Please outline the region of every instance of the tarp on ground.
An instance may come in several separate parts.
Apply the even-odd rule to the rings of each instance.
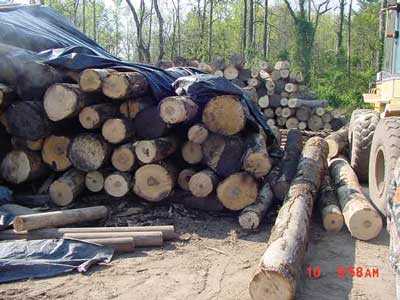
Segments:
[[[73,271],[84,272],[88,270],[91,265],[102,263],[110,263],[114,252],[112,248],[91,243],[73,240],[63,239],[55,240],[17,240],[5,242],[0,242],[0,283],[15,281],[24,279],[53,277],[54,276],[68,273]]]
[[[174,95],[173,82],[184,76],[200,74],[196,83],[203,82],[207,86],[213,85],[214,92],[221,94],[231,91],[235,94],[239,93],[253,117],[273,140],[273,135],[257,105],[244,95],[241,89],[225,79],[219,79],[220,86],[215,84],[214,76],[203,76],[199,70],[191,68],[175,68],[171,70],[163,70],[153,66],[123,61],[110,54],[102,47],[79,31],[71,22],[50,8],[38,5],[40,6],[11,6],[0,9],[0,61],[18,64],[18,55],[30,56],[34,60],[69,70],[78,71],[88,68],[114,68],[122,70],[130,70],[140,72],[147,78],[155,98],[159,101],[168,96]],[[22,51],[6,51],[7,54],[2,57],[1,44],[24,50]],[[21,97],[29,97],[27,90]],[[20,53],[13,57],[13,53]],[[0,81],[2,80],[0,71]]]

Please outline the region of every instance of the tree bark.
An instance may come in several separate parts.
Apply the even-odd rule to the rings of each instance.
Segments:
[[[247,137],[246,144],[246,150],[244,153],[242,160],[242,169],[252,174],[256,178],[260,178],[268,174],[272,166],[267,150],[266,143],[264,136],[260,134],[252,134]]]
[[[268,58],[268,46],[269,42],[268,37],[268,27],[269,29],[268,20],[268,0],[265,0],[264,3],[264,15],[263,34],[263,56],[266,61]]]
[[[162,60],[164,56],[165,52],[164,47],[164,20],[160,11],[158,4],[158,0],[153,0],[154,6],[156,13],[158,21],[159,29],[158,36],[159,34],[159,50],[158,61]]]
[[[267,248],[262,257],[259,265],[250,283],[249,291],[252,299],[294,299],[297,279],[301,270],[309,238],[309,230],[314,201],[326,168],[326,162],[328,149],[326,143],[322,138],[314,137],[308,140],[304,148],[297,173],[288,193],[287,199],[280,210],[268,242]]]

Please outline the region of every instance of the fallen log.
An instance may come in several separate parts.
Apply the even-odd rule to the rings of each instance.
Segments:
[[[158,202],[166,198],[170,195],[174,188],[177,176],[177,172],[175,168],[171,163],[167,162],[163,162],[158,164],[151,164],[145,165],[141,167],[135,172],[134,181],[134,190],[135,194],[151,202]]]
[[[134,239],[133,237],[116,237],[114,238],[100,238],[88,239],[84,239],[84,241],[101,245],[110,247],[114,249],[117,253],[129,253],[134,252],[135,248],[135,244]]]
[[[56,211],[26,215],[16,217],[13,224],[15,231],[19,232],[23,231],[27,231],[35,229],[64,226],[65,225],[95,220],[103,218],[107,216],[108,211],[105,206],[96,206],[94,207]]]
[[[224,95],[222,96],[218,96],[210,100],[206,105],[204,109],[202,118],[203,122],[210,131],[221,134],[226,135],[233,135],[241,131],[245,127],[246,123],[246,114],[244,108],[241,103],[237,96],[229,95]]]
[[[44,108],[49,119],[55,122],[59,121],[76,116],[85,107],[91,104],[93,104],[94,100],[92,97],[89,97],[79,89],[79,86],[75,84],[60,83],[52,85],[48,88],[44,96],[43,102]]]
[[[369,240],[377,237],[381,230],[383,225],[381,216],[364,195],[361,189],[357,176],[346,159],[338,157],[330,161],[330,173],[333,181],[336,187],[336,191],[343,214],[345,223],[351,234],[354,237],[361,240]]]
[[[117,171],[112,173],[105,178],[104,185],[104,189],[107,194],[113,197],[119,198],[124,196],[128,193],[132,186],[132,176],[130,173],[126,173],[120,172]]]
[[[346,126],[331,134],[325,138],[329,146],[329,151],[328,158],[331,159],[339,155],[339,154],[343,154],[343,151],[347,148],[349,144],[348,137],[348,126]]]
[[[68,156],[72,164],[76,169],[87,172],[96,170],[100,168],[105,162],[108,158],[110,151],[109,146],[100,136],[93,134],[82,134],[75,137],[72,141],[69,147],[68,152]]]
[[[73,202],[74,199],[84,190],[85,184],[85,177],[84,173],[75,169],[70,169],[59,178],[52,183],[49,188],[49,193],[50,197],[54,204],[58,206],[66,206]]]
[[[281,165],[281,174],[272,187],[275,196],[279,201],[283,201],[289,189],[291,182],[294,177],[296,173],[299,161],[303,147],[303,140],[302,135],[300,131],[296,129],[292,129],[288,131],[285,152]]]
[[[256,202],[244,208],[238,218],[240,226],[245,229],[254,229],[258,228],[262,221],[267,211],[273,203],[273,193],[270,185],[268,182],[264,182],[258,194]]]
[[[328,105],[328,101],[326,100],[309,100],[294,98],[290,98],[288,101],[288,106],[291,108],[297,108],[303,106],[311,108],[322,107],[327,107]]]
[[[18,184],[36,179],[46,175],[47,171],[46,167],[43,163],[40,156],[36,153],[31,151],[13,150],[6,155],[1,163],[0,169],[1,177],[8,182],[14,184]]]
[[[266,143],[264,136],[260,134],[252,134],[247,137],[246,144],[246,149],[243,156],[242,161],[242,166],[243,170],[247,171],[255,177],[258,178],[262,177],[268,174],[272,166],[267,150]]]
[[[68,148],[71,141],[69,137],[63,136],[51,135],[44,140],[42,151],[41,151],[43,162],[49,166],[53,170],[57,172],[64,171],[68,169],[72,165],[68,157]]]
[[[95,104],[97,105],[88,106],[82,109],[79,114],[79,121],[83,128],[88,129],[93,129],[100,128],[106,120],[116,117],[118,113],[118,107],[113,104],[107,103]]]
[[[210,211],[219,212],[224,210],[225,209],[221,202],[220,202],[215,194],[212,194],[206,197],[197,197],[190,194],[184,197],[177,200],[177,202],[182,204],[186,207],[194,209],[197,209],[205,211]]]
[[[168,124],[177,124],[189,121],[196,117],[198,110],[198,106],[193,100],[188,97],[184,96],[172,96],[163,99],[160,104],[160,115],[164,122]]]
[[[257,183],[252,176],[244,172],[235,173],[226,178],[218,185],[217,190],[217,194],[218,198],[225,207],[231,210],[240,210],[252,204],[256,201],[258,194],[258,190]]]
[[[145,164],[157,162],[166,158],[175,152],[178,146],[178,141],[176,137],[172,136],[168,137],[161,137],[156,139],[150,140],[145,140],[136,142],[135,147],[135,153],[138,160]]]
[[[318,203],[319,211],[320,211],[323,225],[326,231],[331,232],[335,232],[335,233],[339,232],[342,228],[344,223],[343,216],[339,206],[335,191],[331,184],[331,179],[328,173],[324,178],[324,180],[322,183],[319,195]]]
[[[218,184],[219,180],[217,176],[213,171],[209,169],[205,169],[192,175],[189,181],[188,186],[191,193],[196,197],[206,197],[212,193],[216,188]]]
[[[131,97],[136,97],[141,96],[145,94],[149,91],[149,87],[146,78],[142,74],[135,72],[112,72],[105,78],[103,82],[102,87],[103,94],[112,99],[125,99]]]
[[[252,299],[294,299],[297,279],[302,267],[302,263],[305,255],[308,242],[310,221],[315,198],[324,173],[326,169],[326,162],[328,150],[326,142],[322,138],[314,137],[307,141],[304,147],[296,176],[289,190],[286,201],[281,208],[272,231],[265,251],[250,283],[249,289]]]

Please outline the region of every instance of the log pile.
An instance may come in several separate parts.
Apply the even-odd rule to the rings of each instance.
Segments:
[[[248,126],[249,113],[238,97],[233,95],[222,95],[211,98],[202,108],[186,95],[166,97],[159,102],[152,96],[147,80],[138,72],[121,72],[109,69],[86,69],[77,77],[77,83],[58,83],[50,85],[44,94],[43,101],[15,101],[15,97],[8,97],[2,112],[3,123],[14,148],[6,154],[0,165],[0,177],[13,186],[33,182],[41,182],[50,177],[48,186],[44,191],[55,205],[61,207],[71,207],[84,193],[105,193],[114,198],[140,199],[150,202],[159,202],[170,197],[179,188],[188,192],[187,201],[210,202],[211,207],[216,206],[206,199],[213,197],[227,209],[237,211],[254,204],[257,217],[252,222],[260,223],[263,215],[269,204],[258,204],[271,201],[264,178],[270,172],[273,163],[266,148],[270,142],[262,130]],[[7,95],[12,94],[12,88],[2,87]],[[242,65],[240,57],[236,57],[235,67]]]
[[[268,125],[273,128],[291,129],[296,128],[303,130],[316,131],[325,130],[329,131],[333,130],[337,130],[344,125],[343,116],[340,110],[334,110],[328,107],[328,100],[317,100],[315,96],[304,84],[304,79],[302,73],[292,69],[289,61],[278,61],[274,64],[268,62],[262,61],[251,68],[246,68],[244,60],[241,55],[235,54],[227,61],[220,57],[215,57],[211,65],[201,64],[202,71],[224,77],[244,89],[250,98],[258,104],[267,119]]]

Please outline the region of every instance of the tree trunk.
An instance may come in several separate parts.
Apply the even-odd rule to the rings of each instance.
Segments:
[[[236,136],[230,137],[226,137],[219,135],[211,134],[206,141],[202,144],[202,148],[204,159],[204,163],[207,165],[219,175],[223,178],[232,174],[239,171],[241,167],[241,159],[243,154],[244,148],[243,142],[240,138]]]
[[[159,50],[158,61],[162,60],[164,56],[165,52],[164,47],[164,20],[160,11],[158,4],[158,0],[153,0],[154,6],[156,13],[158,21],[159,27],[159,33],[158,31],[159,39]]]
[[[352,0],[350,0],[349,3],[348,22],[348,31],[347,50],[347,73],[349,80],[351,76],[351,26],[352,8]]]
[[[255,49],[254,44],[254,0],[249,0],[249,11],[248,28],[247,37],[248,41],[247,42],[248,48],[247,55],[247,59],[250,60],[252,59],[255,53],[254,52]]]
[[[258,228],[264,218],[267,211],[271,206],[273,202],[273,198],[274,196],[270,184],[266,181],[262,186],[259,192],[258,197],[256,202],[251,205],[244,208],[239,216],[239,223],[242,228],[247,229],[254,229]]]
[[[242,39],[242,54],[245,55],[247,51],[247,22],[248,4],[248,0],[243,0],[243,20]]]
[[[112,99],[125,99],[131,97],[138,97],[148,93],[149,87],[146,78],[142,74],[135,72],[111,72],[105,79],[102,86],[103,94]]]
[[[309,230],[314,201],[326,168],[326,161],[328,149],[324,140],[317,137],[313,137],[307,141],[303,151],[297,174],[290,188],[287,199],[280,210],[268,242],[267,248],[262,257],[259,265],[250,283],[249,291],[252,299],[294,299],[295,295],[296,283],[298,276],[302,269],[302,265],[306,250],[309,238]]]
[[[177,176],[177,172],[174,166],[167,162],[168,163],[152,164],[144,165],[137,170],[135,174],[134,185],[134,191],[136,195],[147,200],[151,202],[158,202],[168,197],[172,192],[175,185],[176,180]]]
[[[108,195],[118,198],[125,196],[128,193],[132,186],[132,175],[129,173],[118,172],[114,172],[106,177],[105,180],[104,185],[104,189]]]
[[[207,103],[203,112],[203,122],[209,130],[215,133],[219,133],[225,135],[233,135],[241,131],[245,127],[246,123],[246,114],[244,108],[241,103],[237,96],[227,95],[214,97]]]
[[[268,174],[272,166],[267,150],[266,143],[264,136],[260,134],[252,134],[247,137],[246,146],[246,150],[244,153],[242,160],[242,168],[257,178],[260,178]]]
[[[72,165],[68,157],[68,148],[71,141],[69,137],[65,136],[61,136],[51,135],[45,139],[42,149],[42,156],[43,162],[47,164],[51,169],[57,172],[64,171],[68,169]]]
[[[14,221],[14,230],[18,232],[31,230],[35,229],[57,227],[63,226],[65,225],[83,222],[101,219],[107,216],[108,212],[107,207],[103,206],[95,206],[91,207],[75,209],[38,213],[30,215],[17,216]]]
[[[331,180],[329,174],[325,175],[325,176],[321,186],[318,203],[323,225],[326,231],[330,232],[334,232],[336,233],[340,231],[344,224],[343,217],[342,213],[339,206],[335,191],[331,184]]]
[[[106,141],[112,144],[118,144],[126,141],[134,135],[133,123],[129,119],[121,118],[112,118],[114,119],[109,119],[103,124],[102,129],[102,134]]]
[[[217,176],[212,170],[206,169],[192,175],[189,182],[189,189],[192,194],[196,197],[206,197],[210,195],[216,188],[219,181]]]
[[[36,179],[46,175],[47,169],[43,163],[40,156],[37,153],[29,151],[13,150],[6,155],[1,163],[0,169],[1,177],[8,182],[14,184],[18,184]]]
[[[93,39],[96,43],[97,39],[97,23],[96,6],[96,0],[92,0],[92,13],[93,21],[92,19],[93,25]]]
[[[213,27],[212,29],[213,21],[213,11],[214,5],[213,0],[208,0],[210,1],[210,5],[209,22],[209,31],[208,48],[208,61],[210,62],[212,58],[212,45]]]
[[[163,99],[160,104],[160,115],[163,120],[168,124],[176,124],[189,121],[196,117],[198,110],[198,106],[191,98],[184,96],[172,96]]]
[[[176,137],[171,136],[169,137],[163,137],[152,140],[144,140],[136,142],[135,147],[135,153],[138,160],[145,164],[157,162],[166,158],[175,152],[178,145],[178,141]]]
[[[345,158],[336,158],[330,162],[330,173],[336,187],[336,191],[343,214],[344,220],[352,236],[361,240],[369,240],[378,236],[382,228],[382,219],[377,211],[367,199],[362,192],[357,176]]]
[[[93,171],[98,169],[107,161],[109,154],[109,145],[100,137],[94,134],[81,134],[74,138],[71,143],[68,150],[68,156],[73,166],[79,170],[86,172]]]
[[[287,139],[285,153],[281,165],[281,174],[280,176],[272,187],[276,198],[281,201],[283,201],[289,189],[291,183],[296,173],[302,149],[303,149],[303,139],[302,135],[300,131],[296,129],[288,130]]]
[[[221,182],[217,188],[217,194],[218,198],[225,207],[231,210],[237,211],[242,209],[254,203],[257,199],[258,194],[258,190],[257,183],[252,176],[244,172],[235,173],[226,178]]]
[[[88,106],[82,109],[79,114],[79,121],[83,128],[88,129],[88,130],[93,129],[100,128],[107,119],[114,118],[119,112],[118,107],[111,103],[102,103],[97,105]]]
[[[331,159],[343,153],[343,151],[347,148],[349,144],[348,137],[348,126],[345,127],[337,131],[332,133],[324,139],[327,141],[329,147],[329,151],[328,158]]]
[[[116,148],[113,152],[111,158],[111,162],[114,168],[119,171],[122,172],[127,172],[132,171],[135,165],[136,158],[135,149],[135,148],[132,143],[127,143]]]
[[[268,27],[269,29],[268,20],[268,0],[265,0],[264,3],[264,15],[263,34],[263,56],[266,61],[268,58],[267,52],[268,48],[269,41],[268,38]]]
[[[70,169],[59,178],[50,185],[49,190],[49,194],[52,202],[58,206],[66,206],[72,203],[75,198],[84,190],[85,186],[85,177],[84,173],[75,169]]]
[[[377,61],[377,72],[381,71],[382,69],[384,50],[385,29],[386,23],[386,13],[384,10],[387,6],[387,0],[381,0],[381,9],[379,15],[379,39],[380,43],[378,49],[376,57]]]

